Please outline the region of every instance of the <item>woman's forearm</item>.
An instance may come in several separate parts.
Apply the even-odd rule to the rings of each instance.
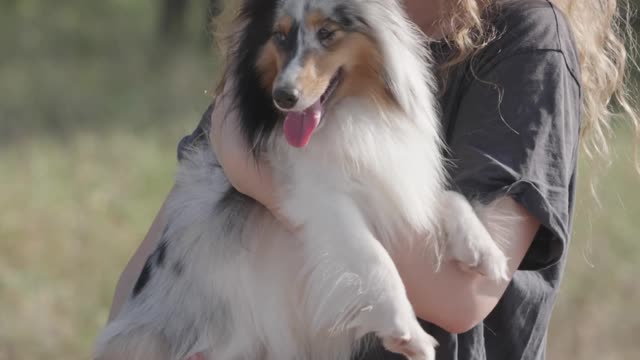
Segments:
[[[508,281],[496,282],[474,272],[467,271],[453,261],[445,261],[437,271],[433,258],[419,251],[405,251],[394,256],[394,260],[404,282],[410,299],[418,316],[452,333],[466,332],[480,322],[493,310],[506,289]],[[525,209],[509,197],[503,197],[490,206],[500,214],[508,214],[508,218],[503,221],[498,228],[486,227],[490,234],[495,238],[499,235],[504,241],[501,247],[509,259],[509,279],[515,273],[529,248],[539,227],[539,222]]]
[[[413,248],[407,247],[391,255],[404,283],[410,300],[418,317],[433,323],[452,333],[466,332],[484,319],[498,303],[508,285],[507,281],[494,281],[476,272],[465,270],[455,261],[445,261],[438,267],[435,262],[435,258]],[[496,240],[500,239],[501,247],[508,259],[508,275],[510,279],[519,267],[535,236],[540,224],[526,209],[509,197],[503,197],[498,199],[485,209],[485,218],[502,218],[498,226],[486,225],[488,232]],[[276,207],[268,206],[279,220],[287,218],[278,212]],[[289,231],[295,231],[292,227],[288,226]]]
[[[110,311],[109,317],[109,321],[113,320],[118,314],[126,299],[129,295],[147,259],[153,250],[155,245],[161,236],[166,221],[164,215],[165,206],[163,204],[144,239],[126,266],[121,275],[117,284]]]

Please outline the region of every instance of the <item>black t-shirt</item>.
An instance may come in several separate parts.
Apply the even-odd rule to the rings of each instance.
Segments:
[[[502,194],[509,194],[541,222],[541,226],[524,260],[497,306],[481,324],[464,334],[449,334],[432,324],[423,323],[425,329],[439,341],[437,360],[544,360],[548,325],[559,286],[572,225],[581,109],[581,95],[579,67],[575,45],[566,17],[547,0],[505,0],[491,20],[501,35],[473,58],[450,71],[443,94],[440,98],[444,135],[453,165],[450,169],[453,187],[471,199],[487,202]],[[210,117],[210,107],[196,131],[181,141],[180,148],[206,138],[205,129]],[[362,356],[362,360],[403,359],[396,355],[377,350]],[[433,49],[437,60],[446,56],[446,46],[434,43]]]

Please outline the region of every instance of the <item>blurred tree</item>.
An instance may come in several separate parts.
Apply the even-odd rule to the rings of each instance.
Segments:
[[[165,41],[173,42],[182,38],[184,34],[185,23],[185,19],[188,7],[194,0],[163,0],[160,18],[160,35]],[[211,34],[215,29],[215,19],[222,11],[222,0],[206,0],[205,22],[206,34]]]

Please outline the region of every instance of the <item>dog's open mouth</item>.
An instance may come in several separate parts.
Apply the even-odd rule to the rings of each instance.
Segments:
[[[284,132],[287,142],[292,146],[300,148],[306,146],[309,142],[314,132],[318,127],[322,119],[324,111],[324,106],[330,99],[339,85],[342,78],[342,71],[338,70],[331,80],[326,90],[315,103],[306,109],[300,112],[287,112],[284,122]]]

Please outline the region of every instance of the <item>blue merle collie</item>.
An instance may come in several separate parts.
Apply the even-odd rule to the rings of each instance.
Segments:
[[[199,352],[208,360],[347,360],[369,343],[365,338],[378,337],[386,348],[414,360],[434,359],[436,341],[421,329],[392,258],[398,247],[424,246],[425,255],[434,253],[435,243],[444,244],[450,256],[482,269],[495,280],[504,277],[507,260],[464,198],[446,190],[433,79],[424,35],[408,20],[399,0],[245,0],[238,17],[230,52],[231,60],[227,81],[232,81],[231,92],[248,145],[272,166],[283,213],[299,230],[295,235],[287,231],[263,206],[233,190],[208,146],[194,148],[180,164],[176,187],[168,202],[167,227],[154,253],[150,256],[131,295],[118,317],[100,334],[94,356],[101,360],[180,360]]]

